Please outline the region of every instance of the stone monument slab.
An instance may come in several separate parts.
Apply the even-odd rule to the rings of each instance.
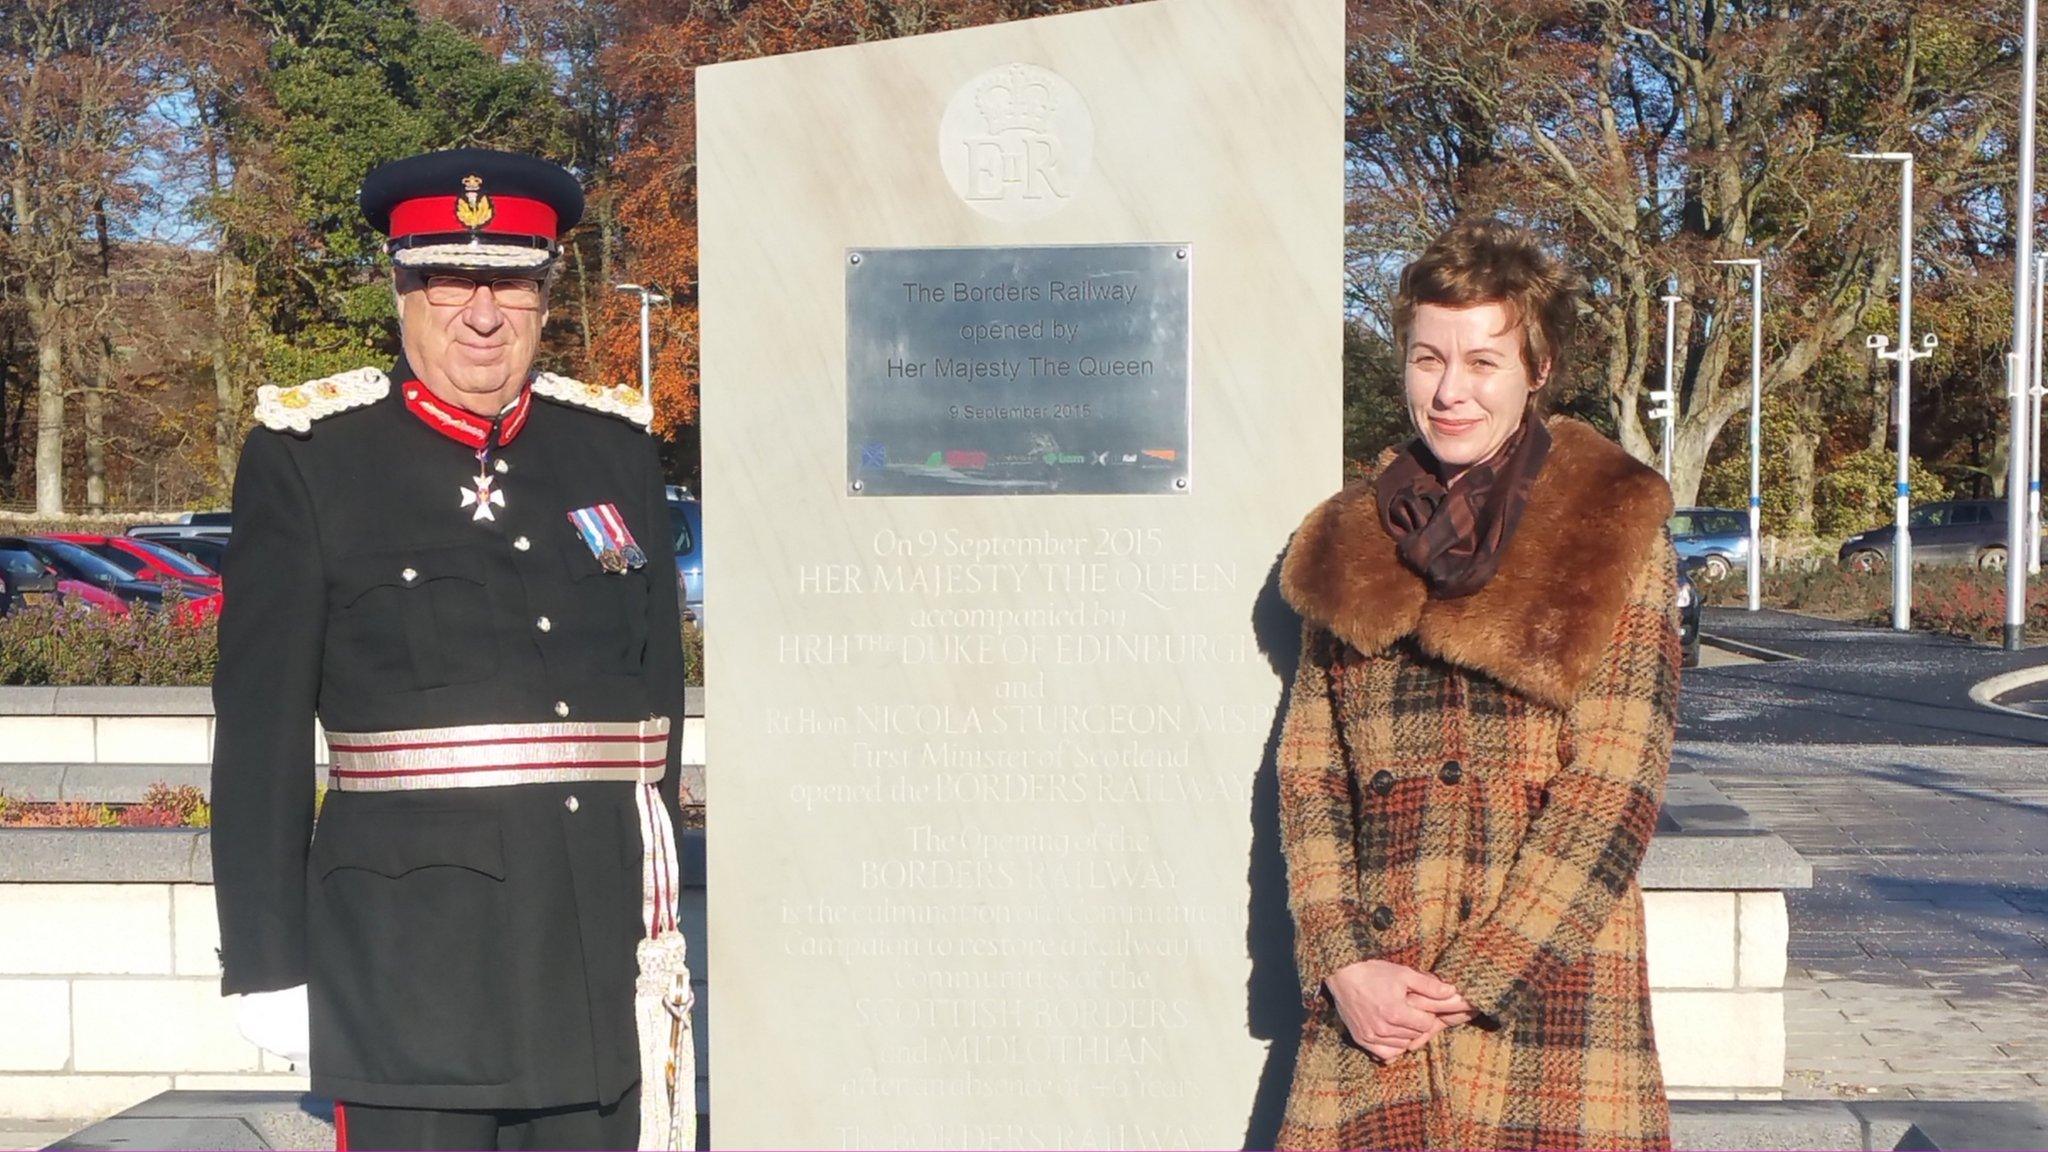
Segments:
[[[698,73],[705,516],[722,622],[706,637],[710,954],[722,1021],[709,1038],[714,1141],[734,1147],[1234,1147],[1272,1140],[1299,1021],[1271,770],[1275,719],[1297,639],[1272,587],[1289,531],[1340,482],[1345,7],[1337,0],[1157,0],[1117,8],[707,68]],[[1034,374],[1029,357],[1068,361],[1069,371]],[[952,407],[1019,411],[959,421]]]

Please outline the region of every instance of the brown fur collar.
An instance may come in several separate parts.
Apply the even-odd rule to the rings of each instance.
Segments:
[[[1458,600],[1429,600],[1423,579],[1402,563],[1380,521],[1371,476],[1353,483],[1311,512],[1293,537],[1281,571],[1281,593],[1298,612],[1362,652],[1375,653],[1411,634],[1425,652],[1454,665],[1486,675],[1520,694],[1554,707],[1568,707],[1587,680],[1611,638],[1635,572],[1656,547],[1666,547],[1662,530],[1674,507],[1665,480],[1583,422],[1560,417],[1547,422],[1555,443],[1497,573],[1479,592]]]

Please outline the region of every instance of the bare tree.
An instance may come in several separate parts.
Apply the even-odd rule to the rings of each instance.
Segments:
[[[1748,297],[1738,272],[1715,267],[1713,260],[1761,256],[1767,262],[1766,391],[1783,390],[1853,334],[1896,270],[1896,202],[1885,172],[1856,168],[1843,154],[1862,147],[1911,147],[1919,152],[1923,206],[1988,186],[2002,171],[1987,149],[2005,110],[1996,98],[2013,76],[2010,46],[1987,10],[1913,0],[1759,4],[1727,0],[1354,0],[1350,79],[1355,287],[1365,305],[1384,288],[1385,272],[1456,215],[1479,210],[1513,216],[1553,236],[1592,286],[1578,387],[1592,390],[1624,446],[1643,460],[1657,459],[1660,446],[1645,425],[1644,383],[1661,378],[1663,293],[1673,287],[1687,302],[1678,309],[1681,407],[1674,446],[1674,486],[1682,502],[1694,498],[1713,441],[1748,404]]]
[[[61,515],[65,496],[64,467],[70,373],[66,347],[79,339],[100,266],[92,253],[95,213],[110,205],[133,205],[137,196],[137,163],[149,146],[142,127],[157,91],[152,70],[160,49],[161,10],[145,0],[8,0],[0,9],[0,170],[5,180],[6,228],[0,232],[0,267],[19,284],[36,365],[36,504],[39,515]]]

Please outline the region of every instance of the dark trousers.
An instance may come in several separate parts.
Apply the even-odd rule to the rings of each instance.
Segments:
[[[635,1149],[638,1145],[640,1092],[637,1086],[611,1105],[586,1104],[535,1110],[443,1110],[399,1108],[336,1102],[337,1152],[394,1152],[398,1150],[454,1150]]]

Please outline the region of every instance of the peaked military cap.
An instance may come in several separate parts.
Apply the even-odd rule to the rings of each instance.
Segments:
[[[455,149],[422,154],[380,165],[365,177],[358,195],[359,206],[370,225],[388,237],[387,251],[400,267],[428,269],[537,271],[548,267],[559,252],[559,237],[580,220],[584,206],[584,193],[574,174],[557,165],[528,155],[481,149]]]

